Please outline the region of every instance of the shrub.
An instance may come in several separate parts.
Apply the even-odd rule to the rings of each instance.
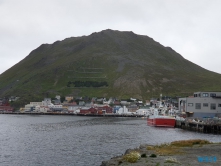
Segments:
[[[139,160],[141,156],[139,152],[133,151],[131,152],[130,153],[123,156],[123,159],[128,162],[133,163],[137,162],[138,158]]]
[[[153,158],[158,156],[156,154],[152,154],[148,157],[153,157]]]
[[[119,161],[118,164],[119,165],[123,163],[123,161]]]
[[[147,156],[145,153],[141,155],[141,158],[146,158]]]

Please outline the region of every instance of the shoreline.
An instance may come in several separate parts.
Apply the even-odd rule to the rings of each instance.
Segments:
[[[0,112],[0,114],[16,115],[59,115],[74,116],[83,116],[98,117],[129,117],[142,118],[146,118],[145,116],[141,115],[133,115],[117,114],[81,114],[65,113],[59,113],[53,112],[49,113],[51,112],[46,113],[30,112]]]
[[[220,151],[221,147],[221,143],[213,143],[203,144],[199,143],[191,146],[187,146],[183,145],[184,146],[174,147],[169,145],[140,145],[140,147],[135,149],[127,149],[124,154],[124,155],[114,157],[109,160],[105,161],[102,161],[101,166],[142,166],[146,165],[157,166],[163,166],[163,165],[167,166],[171,165],[176,166],[194,166],[219,166],[221,162]],[[129,161],[127,157],[133,153],[135,152],[140,154],[140,155],[139,159]],[[166,150],[165,146],[168,146],[171,150]],[[157,147],[159,149],[153,149]],[[172,148],[173,151],[171,151]]]

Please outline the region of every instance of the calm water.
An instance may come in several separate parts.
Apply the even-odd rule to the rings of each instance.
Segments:
[[[209,140],[213,142],[221,142],[221,135],[213,135],[203,134],[170,128],[160,128],[150,127],[146,125],[146,120],[141,118],[99,118],[89,117],[67,116],[44,116],[12,115],[0,115],[0,166],[56,166],[60,165],[71,166],[99,166],[103,160],[107,160],[114,156],[124,153],[126,149],[138,147],[141,144],[157,144],[174,141],[174,140],[193,139],[199,138]]]

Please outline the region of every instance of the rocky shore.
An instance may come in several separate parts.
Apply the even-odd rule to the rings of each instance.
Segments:
[[[126,150],[125,154],[121,156],[114,157],[107,161],[102,162],[101,166],[179,166],[217,166],[221,166],[221,143],[211,143],[205,140],[186,140],[184,141],[176,141],[169,144],[155,145],[142,145],[136,149],[130,149]]]

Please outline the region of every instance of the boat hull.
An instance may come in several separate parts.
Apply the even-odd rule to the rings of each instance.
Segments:
[[[147,120],[147,124],[151,126],[164,127],[175,127],[175,119],[173,118],[162,118],[158,117],[160,118],[148,118]]]

